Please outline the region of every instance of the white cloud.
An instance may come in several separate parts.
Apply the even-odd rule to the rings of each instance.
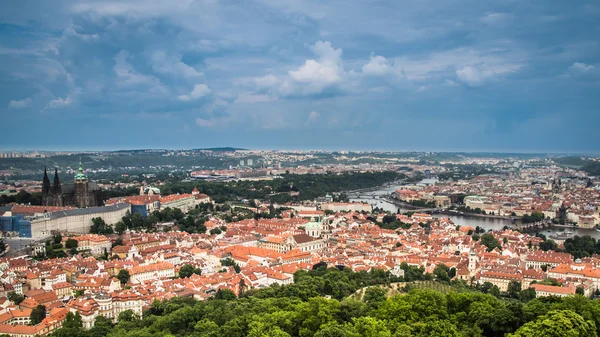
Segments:
[[[11,100],[9,103],[8,107],[11,108],[16,109],[25,108],[31,106],[32,100],[31,98],[25,98],[27,99],[19,100]]]
[[[493,74],[483,72],[477,68],[471,66],[467,66],[463,68],[456,70],[456,73],[458,80],[470,86],[478,86],[483,84],[484,80]]]
[[[207,95],[211,93],[213,91],[205,84],[196,84],[190,94],[186,95],[181,95],[177,98],[181,101],[189,101],[198,99]]]
[[[211,118],[207,119],[201,118],[197,118],[195,121],[196,125],[200,126],[201,127],[206,127],[208,128],[213,127],[219,125],[225,125],[228,123],[228,119],[220,118]]]
[[[59,97],[52,100],[46,105],[45,109],[51,109],[58,108],[66,106],[70,106],[72,104],[79,93],[79,91],[75,91],[68,94],[63,98]]]
[[[309,95],[321,93],[327,89],[341,85],[347,74],[343,69],[342,54],[342,50],[333,48],[330,42],[318,41],[310,48],[317,57],[316,59],[307,59],[304,64],[295,70],[289,70],[286,75],[278,76],[271,74],[261,77],[255,79],[255,84],[261,89],[270,91],[276,94],[285,96],[292,95]]]
[[[198,71],[197,69],[181,61],[180,57],[168,55],[166,51],[162,50],[156,50],[151,53],[150,60],[154,72],[166,75],[188,78],[197,78],[203,76],[203,72]]]
[[[307,83],[311,85],[322,86],[336,83],[340,81],[343,73],[341,55],[342,57],[342,49],[334,49],[329,42],[318,41],[311,48],[314,53],[319,56],[319,60],[310,59],[305,61],[305,64],[296,70],[287,72],[291,78],[298,82]]]
[[[502,24],[506,23],[512,19],[513,15],[507,13],[493,12],[486,12],[480,19],[481,22],[487,24],[491,25]]]
[[[583,73],[594,70],[595,68],[595,66],[579,62],[574,62],[569,68],[570,71],[574,72]]]
[[[73,86],[75,85],[73,81],[71,76],[67,73],[67,82],[69,87],[71,88],[64,98],[58,97],[50,101],[43,109],[53,109],[68,106],[72,104],[81,92],[81,88]]]
[[[422,85],[424,86],[420,86],[417,90],[417,92],[422,92],[427,90],[431,87],[427,85]]]
[[[311,111],[308,115],[307,119],[307,123],[311,123],[316,121],[320,118],[320,114],[316,111]]]
[[[385,57],[372,54],[370,57],[370,62],[362,66],[362,73],[369,75],[384,75],[388,73],[393,69],[389,62]]]
[[[235,103],[255,103],[270,102],[276,100],[276,98],[266,95],[261,95],[246,93],[241,93],[234,102]]]
[[[150,87],[150,91],[154,93],[167,93],[168,89],[161,83],[159,79],[153,76],[138,73],[128,61],[129,53],[122,49],[114,58],[115,62],[113,69],[117,76],[116,83],[118,87]]]
[[[442,77],[441,80],[451,74],[454,74],[470,83],[474,83],[478,80],[480,85],[491,79],[500,75],[518,71],[528,59],[527,54],[508,42],[504,48],[486,49],[459,48],[446,51],[433,53],[421,58],[414,58],[400,57],[395,59],[394,65],[396,69],[400,69],[400,75],[408,80],[415,81],[424,81],[429,80],[435,77]]]
[[[447,85],[450,86],[456,86],[459,85],[455,82],[449,79],[447,79],[443,82]]]
[[[491,80],[497,79],[498,76],[503,74],[513,72],[519,69],[520,65],[506,64],[500,64],[493,66],[483,64],[479,65],[469,65],[456,70],[456,75],[458,80],[466,85],[475,87],[483,85]]]

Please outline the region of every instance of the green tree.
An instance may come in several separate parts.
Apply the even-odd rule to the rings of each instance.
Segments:
[[[540,336],[557,337],[597,337],[596,327],[593,321],[586,321],[578,314],[570,310],[557,310],[551,311],[531,322],[527,323],[521,327],[513,334],[508,335],[512,337],[536,337]]]
[[[507,293],[509,297],[517,299],[519,299],[522,290],[522,286],[521,282],[515,280],[511,280],[508,285],[507,289]]]
[[[134,322],[139,320],[140,318],[134,311],[130,310],[125,310],[118,315],[118,321],[121,322]]]
[[[437,280],[443,282],[448,283],[450,282],[450,278],[449,273],[450,270],[445,264],[441,263],[435,267],[434,271],[434,275],[435,275]]]
[[[363,298],[364,302],[368,304],[377,307],[384,302],[385,302],[386,298],[387,290],[378,286],[374,286],[372,287],[368,287],[365,291]]]
[[[57,244],[61,243],[62,239],[62,235],[60,233],[58,234],[57,234],[53,236],[54,242],[56,244]]]
[[[480,241],[481,243],[486,246],[488,251],[492,251],[496,248],[500,248],[501,246],[497,239],[491,234],[487,233],[486,233],[482,235],[481,234]]]
[[[120,221],[115,224],[115,232],[120,235],[121,235],[126,231],[127,227],[124,221]]]
[[[125,284],[129,281],[130,277],[130,276],[129,272],[125,269],[121,269],[118,273],[117,275],[117,279],[119,280],[121,284]]]
[[[460,335],[455,325],[451,322],[447,320],[433,320],[425,324],[420,330],[422,330],[415,336],[422,337],[459,337]]]
[[[180,268],[179,273],[179,277],[182,278],[187,278],[191,276],[193,274],[201,275],[201,271],[199,268],[195,268],[191,265],[190,264],[186,264]]]
[[[30,314],[30,325],[36,325],[42,322],[42,321],[46,316],[46,309],[44,305],[39,305],[32,309],[32,310]]]
[[[218,289],[214,296],[215,299],[220,300],[233,300],[237,297],[234,292],[228,289],[220,289],[222,288]]]
[[[90,233],[95,234],[112,234],[113,230],[111,226],[107,225],[103,219],[99,217],[94,217],[96,218],[92,218],[92,224],[90,228]]]
[[[87,333],[87,336],[92,337],[102,337],[106,336],[111,332],[113,325],[111,320],[101,315],[99,315],[95,318],[94,325]]]
[[[65,244],[65,248],[70,249],[79,247],[78,246],[78,241],[71,238],[70,238],[68,239],[67,239]]]
[[[7,298],[11,301],[17,305],[18,305],[24,300],[24,296],[16,293],[17,292],[12,291],[7,294]]]

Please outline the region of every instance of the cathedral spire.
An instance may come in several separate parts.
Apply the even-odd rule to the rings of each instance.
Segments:
[[[58,195],[62,194],[62,190],[58,174],[57,169],[56,167],[55,169],[55,173],[53,185],[53,190],[54,194]]]
[[[47,173],[47,169],[45,166],[44,170],[44,174],[42,188],[42,195],[48,195],[50,190],[50,181]]]

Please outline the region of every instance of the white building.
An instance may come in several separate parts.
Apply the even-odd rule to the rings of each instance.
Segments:
[[[97,217],[102,218],[107,225],[113,225],[122,219],[130,209],[130,204],[121,203],[108,206],[94,207],[69,210],[48,213],[41,217],[31,221],[31,228],[32,238],[37,239],[43,239],[51,236],[54,231],[60,232],[77,233],[85,234],[89,232],[92,225],[92,219]]]

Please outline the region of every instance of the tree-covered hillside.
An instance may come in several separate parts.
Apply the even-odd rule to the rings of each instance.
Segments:
[[[213,299],[203,302],[197,302],[189,298],[177,298],[164,302],[154,302],[141,319],[127,311],[120,315],[118,324],[114,326],[100,316],[96,321],[96,326],[87,332],[82,329],[78,317],[71,315],[63,327],[52,335],[61,337],[80,336],[142,337],[159,336],[220,336],[229,337],[256,336],[375,337],[409,336],[422,337],[512,336],[517,337],[552,336],[595,337],[600,323],[600,301],[588,299],[580,295],[563,298],[550,297],[535,299],[524,297],[517,299],[500,297],[474,290],[442,293],[424,289],[410,289],[407,293],[386,298],[386,284],[396,279],[388,273],[381,271],[355,273],[347,269],[319,267],[309,272],[302,271],[295,273],[295,284],[286,286],[273,286],[265,289],[246,291],[238,298],[229,290],[219,290]],[[361,299],[351,296],[359,287],[382,283],[383,287],[369,287]]]

